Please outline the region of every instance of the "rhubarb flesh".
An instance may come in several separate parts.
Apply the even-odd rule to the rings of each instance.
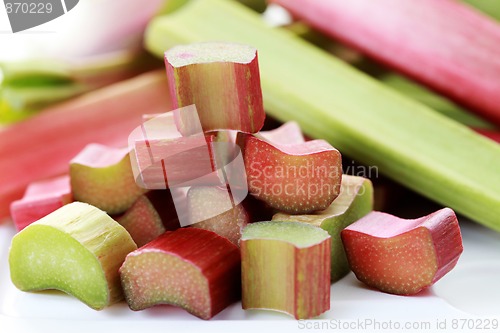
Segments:
[[[190,216],[190,222],[192,227],[213,231],[219,235],[226,238],[234,244],[238,246],[243,228],[249,223],[249,215],[244,207],[242,203],[235,205],[231,198],[231,193],[225,189],[214,187],[191,187],[187,194],[187,205]]]
[[[300,214],[326,209],[339,194],[342,174],[341,161],[341,154],[324,140],[315,140],[293,145],[274,144],[251,135],[240,133],[238,141],[242,148],[248,184],[249,193],[276,209],[289,213]]]
[[[102,211],[87,204],[76,202],[64,206],[27,227],[13,238],[9,256],[10,271],[12,281],[17,288],[23,291],[34,291],[50,289],[55,289],[63,291],[77,298],[92,308],[99,310],[122,299],[123,295],[120,284],[118,269],[125,259],[126,255],[137,248],[127,231]]]
[[[25,121],[0,130],[0,156],[4,157],[0,161],[0,219],[7,217],[9,213],[9,203],[22,197],[24,189],[33,181],[45,179],[67,173],[69,161],[81,151],[88,143],[99,143],[117,147],[126,146],[128,135],[140,122],[143,113],[161,113],[169,110],[168,86],[164,73],[154,72],[98,90],[43,112]]]
[[[110,214],[117,214],[122,213],[128,209],[144,191],[136,183],[133,174],[130,162],[129,151],[127,148],[120,149],[116,148],[112,148],[97,144],[89,144],[75,157],[70,161],[70,172],[71,186],[75,200],[85,202],[103,210]]]
[[[181,307],[196,316],[203,319],[210,319],[240,297],[240,255],[239,250],[234,244],[210,231],[193,228],[183,228],[172,232],[168,232],[141,248],[129,254],[120,270],[121,279],[127,302],[132,310],[140,310],[160,304],[171,304]]]
[[[140,247],[150,242],[168,230],[173,231],[180,227],[179,219],[178,219],[174,203],[171,195],[169,191],[162,191],[152,191],[140,196],[128,210],[121,216],[116,219],[129,233],[136,244]]]
[[[257,56],[257,50],[250,46],[231,43],[214,43],[200,43],[173,47],[165,53],[165,61],[169,82],[171,97],[175,107],[182,107],[195,104],[197,108],[204,131],[219,130],[237,130],[245,132],[254,133],[260,130],[264,123],[265,115],[263,105]]]
[[[450,207],[476,221],[496,230],[500,230],[500,177],[496,174],[500,167],[500,147],[463,126],[410,99],[392,91],[371,78],[332,56],[314,47],[285,31],[267,26],[258,15],[233,1],[215,0],[191,1],[172,15],[154,19],[150,24],[146,33],[146,47],[161,58],[165,50],[177,44],[209,40],[230,40],[253,45],[259,50],[259,62],[265,109],[272,116],[282,121],[296,120],[306,134],[314,138],[323,138],[345,154],[366,165],[376,165],[381,173],[419,193],[442,204]]]
[[[326,231],[304,223],[288,222],[259,222],[248,225],[245,229],[241,240],[242,274],[242,303],[243,309],[271,309],[289,314],[297,319],[306,319],[316,317],[330,308],[330,237]]]
[[[22,199],[12,203],[10,209],[12,219],[16,227],[17,231],[20,231],[30,224],[36,221],[63,206],[73,201],[71,190],[69,176],[62,176],[52,179],[33,183],[29,185]]]
[[[373,187],[371,181],[362,177],[343,175],[341,189],[339,195],[327,209],[316,212],[310,215],[292,215],[281,213],[274,214],[272,221],[283,221],[307,223],[323,229],[328,232],[331,238],[331,281],[335,282],[344,276],[350,271],[340,234],[342,230],[367,214],[373,209]]]
[[[356,0],[347,2],[340,0],[329,1],[315,0],[300,2],[292,0],[272,0],[290,11],[293,15],[332,37],[337,38],[392,67],[445,94],[476,111],[483,116],[500,125],[500,107],[496,101],[500,87],[498,80],[500,73],[500,63],[496,61],[500,36],[500,26],[497,22],[457,1],[448,0],[436,1],[432,0],[412,1],[384,0],[380,1]]]
[[[455,213],[450,208],[445,208],[427,216],[413,220],[404,220],[391,215],[379,212],[372,212],[357,222],[344,229],[341,234],[350,266],[358,279],[368,285],[388,293],[404,295],[412,295],[435,283],[455,266],[463,250],[460,228]]]

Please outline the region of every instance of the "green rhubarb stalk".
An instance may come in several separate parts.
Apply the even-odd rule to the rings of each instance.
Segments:
[[[457,104],[445,97],[433,92],[427,88],[417,83],[398,74],[391,73],[381,77],[380,80],[395,90],[424,104],[454,120],[470,127],[486,129],[494,129],[495,126],[479,117],[469,112]]]
[[[101,87],[129,78],[155,66],[160,62],[151,62],[150,56],[143,54],[135,54],[123,52],[99,57],[80,63],[71,63],[46,59],[39,59],[0,63],[0,123],[6,124],[20,121],[35,114],[45,107],[52,105]]]
[[[500,145],[482,137],[465,126],[437,113],[428,107],[396,92],[332,56],[285,31],[267,26],[256,13],[235,2],[222,0],[204,0],[191,2],[170,15],[153,20],[146,31],[146,45],[149,50],[162,57],[165,50],[177,44],[212,40],[224,40],[245,43],[258,48],[265,109],[274,117],[282,121],[296,120],[308,136],[326,139],[344,153],[367,165],[376,165],[383,174],[440,203],[452,207],[457,211],[491,228],[500,231],[500,176]]]
[[[499,21],[500,21],[500,2],[496,0],[461,0],[464,2],[472,6],[493,18]]]

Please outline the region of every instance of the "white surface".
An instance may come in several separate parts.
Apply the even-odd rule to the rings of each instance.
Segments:
[[[190,315],[181,309],[169,306],[162,306],[140,312],[130,311],[125,303],[117,304],[100,312],[92,310],[72,297],[58,292],[26,293],[17,290],[10,281],[8,263],[8,248],[15,229],[9,224],[0,225],[0,327],[2,332],[105,332],[109,331],[132,332],[144,332],[150,328],[160,332],[197,331],[222,332],[226,331],[279,332],[306,331],[306,327],[321,325],[329,331],[342,331],[335,325],[350,325],[352,332],[391,331],[382,329],[384,325],[400,325],[401,329],[392,331],[418,331],[414,330],[404,330],[405,325],[430,325],[432,332],[441,331],[457,332],[470,330],[451,329],[452,320],[474,319],[479,323],[487,319],[500,318],[500,234],[472,223],[461,221],[465,250],[455,269],[427,291],[412,297],[395,296],[368,289],[357,280],[352,273],[331,287],[331,309],[315,321],[297,321],[283,314],[267,311],[243,311],[240,303],[234,304],[209,321],[204,321]],[[436,324],[447,320],[447,329],[437,329]],[[491,329],[476,331],[499,332]],[[371,321],[375,324],[365,325]]]

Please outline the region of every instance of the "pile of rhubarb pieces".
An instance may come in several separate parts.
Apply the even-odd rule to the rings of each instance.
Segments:
[[[9,258],[12,282],[22,291],[58,289],[74,296],[92,308],[99,310],[125,298],[131,310],[141,310],[160,304],[174,304],[203,319],[210,319],[229,305],[241,299],[243,309],[271,309],[287,313],[298,319],[313,318],[330,309],[330,285],[352,270],[358,279],[372,287],[393,294],[412,295],[433,284],[454,267],[463,249],[459,225],[454,212],[448,207],[416,220],[405,220],[380,212],[373,212],[373,188],[370,179],[342,174],[341,154],[324,140],[305,140],[298,125],[292,121],[270,131],[261,131],[265,118],[256,49],[246,45],[217,42],[177,46],[164,53],[170,92],[176,110],[166,114],[144,115],[144,121],[129,135],[129,146],[119,149],[91,143],[70,162],[68,175],[29,185],[24,198],[11,204],[11,214],[19,233],[13,238]]]

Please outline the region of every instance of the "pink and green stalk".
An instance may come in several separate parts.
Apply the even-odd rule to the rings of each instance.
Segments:
[[[232,43],[212,42],[176,46],[165,52],[165,61],[171,96],[175,108],[192,105],[196,105],[201,122],[204,131],[224,130],[236,130],[251,133],[258,132],[263,126],[265,117],[260,82],[260,78],[257,54],[257,50],[250,46]]]

